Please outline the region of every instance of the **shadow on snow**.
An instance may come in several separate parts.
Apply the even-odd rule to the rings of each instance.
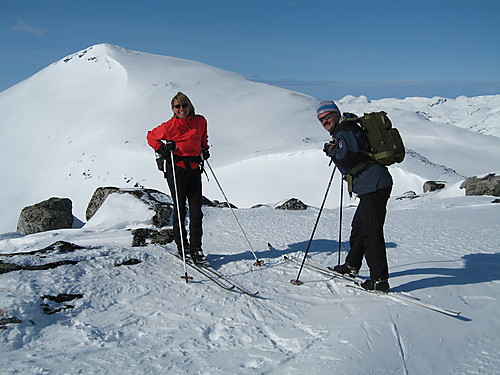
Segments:
[[[464,264],[462,268],[431,267],[407,269],[390,273],[391,279],[403,276],[414,275],[433,275],[429,277],[424,277],[391,288],[396,291],[409,292],[422,289],[445,286],[474,284],[493,281],[500,280],[500,253],[490,254],[479,253],[466,255],[462,257]],[[300,259],[305,254],[309,241],[303,241],[298,243],[290,244],[285,249],[273,250],[256,251],[257,258],[261,260],[280,258],[287,254],[297,253]],[[338,241],[324,239],[312,240],[308,255],[320,253],[324,253],[332,256],[332,263],[338,264],[337,257],[339,246]],[[214,267],[218,268],[224,264],[244,260],[255,260],[251,252],[242,252],[244,253],[208,255],[207,258]],[[343,252],[349,250],[349,241],[343,241],[339,249]],[[397,244],[393,242],[386,242],[386,248],[396,248]]]
[[[488,254],[479,253],[466,255],[462,257],[464,264],[463,268],[450,268],[438,267],[416,268],[391,273],[392,278],[400,276],[415,275],[432,275],[431,277],[423,278],[416,280],[397,286],[394,290],[406,292],[427,288],[454,285],[461,285],[474,284],[493,281],[500,280],[500,253]]]

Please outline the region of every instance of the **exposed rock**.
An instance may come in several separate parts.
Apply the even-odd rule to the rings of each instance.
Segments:
[[[77,245],[73,243],[65,241],[56,241],[50,245],[40,250],[40,252],[56,252],[54,251],[61,252],[72,252],[78,249],[82,249],[86,247],[78,245]]]
[[[8,324],[19,324],[23,322],[19,319],[15,317],[1,317],[0,315],[0,329],[4,329],[8,328],[5,326]]]
[[[79,263],[79,261],[64,260],[66,261],[60,261],[33,266],[29,265],[20,265],[12,263],[7,263],[0,260],[0,274],[7,273],[12,271],[27,270],[31,271],[46,270],[55,268],[64,265],[73,265]]]
[[[173,211],[173,206],[171,198],[166,194],[153,189],[139,188],[128,188],[128,189],[113,187],[98,187],[94,193],[86,209],[86,220],[89,220],[101,206],[109,195],[114,194],[129,194],[150,206],[156,212],[152,219],[154,227],[163,227],[167,226]]]
[[[20,255],[32,255],[43,254],[53,252],[60,252],[62,253],[67,252],[71,252],[77,249],[81,249],[85,248],[85,247],[68,242],[64,241],[57,241],[52,244],[42,249],[35,250],[27,252],[9,253],[4,254],[0,254],[0,256],[5,257],[12,257]]]
[[[40,297],[45,301],[41,303],[42,311],[46,314],[53,314],[65,310],[70,309],[76,307],[73,305],[65,304],[61,306],[59,304],[83,298],[83,294],[58,294],[57,296],[45,295]]]
[[[445,183],[441,181],[428,181],[424,183],[423,188],[424,193],[440,190],[444,188],[445,188]]]
[[[205,206],[219,208],[227,208],[230,206],[229,205],[233,208],[237,209],[237,207],[231,203],[228,204],[227,202],[219,202],[218,200],[214,200],[212,201],[207,198],[204,195],[202,198],[202,206]]]
[[[476,176],[468,178],[460,185],[460,188],[465,188],[467,196],[480,196],[485,195],[496,196],[500,196],[500,176],[496,176],[494,172],[481,178],[479,178]]]
[[[17,232],[26,235],[52,230],[68,228],[71,228],[73,223],[72,206],[72,201],[67,198],[61,198],[53,197],[49,199],[30,206],[26,207],[21,211],[17,226]]]
[[[156,230],[152,232],[150,238],[152,244],[165,245],[174,241],[174,238],[173,229],[164,229],[162,230]]]
[[[140,229],[136,229],[132,230],[132,235],[133,237],[132,242],[132,246],[135,247],[142,247],[147,246],[148,239],[149,239],[151,235],[152,229],[146,228],[138,228]]]
[[[133,238],[132,243],[132,247],[143,247],[148,245],[149,243],[154,244],[165,245],[169,243],[173,242],[174,238],[173,233],[173,229],[165,229],[159,230],[147,228],[140,228],[132,231]]]
[[[407,191],[400,196],[395,198],[396,200],[409,199],[413,199],[418,198],[418,196],[414,191],[410,190],[411,191]]]
[[[262,204],[258,204],[254,205],[251,207],[252,209],[257,208],[263,207],[266,205]]]
[[[0,274],[7,273],[13,271],[23,270],[23,266],[11,263],[7,263],[0,260]]]
[[[83,298],[83,294],[58,294],[57,296],[45,295],[40,297],[43,299],[47,299],[54,302],[61,303],[71,301],[75,299],[79,299]]]
[[[132,259],[129,259],[120,263],[116,264],[115,267],[130,265],[134,265],[142,263],[141,262],[140,260],[135,258],[130,258]]]
[[[301,201],[295,198],[291,198],[283,204],[279,206],[276,207],[276,209],[285,210],[305,210],[307,209],[307,205],[306,205]]]

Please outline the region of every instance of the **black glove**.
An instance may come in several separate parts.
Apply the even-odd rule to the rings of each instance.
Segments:
[[[202,149],[201,155],[200,155],[202,159],[202,160],[206,160],[210,157],[210,153],[208,149]]]
[[[171,151],[173,151],[176,149],[176,145],[174,141],[166,141],[166,143],[161,145],[157,152],[164,157],[166,157],[170,155]]]
[[[335,141],[331,141],[329,142],[324,144],[324,146],[323,150],[327,156],[331,157],[330,153],[333,148],[337,146],[337,142]]]

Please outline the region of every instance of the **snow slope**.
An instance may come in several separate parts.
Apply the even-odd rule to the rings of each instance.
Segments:
[[[0,253],[26,252],[47,246],[57,240],[71,241],[86,248],[69,253],[56,252],[43,256],[19,255],[1,260],[21,264],[43,264],[50,261],[77,260],[79,264],[62,266],[49,271],[24,271],[0,274],[0,308],[5,316],[19,318],[23,323],[9,325],[0,334],[2,374],[66,374],[83,373],[106,374],[406,374],[498,374],[500,369],[498,298],[500,260],[498,250],[498,207],[487,197],[447,197],[434,192],[412,200],[390,200],[386,236],[391,274],[391,286],[396,290],[408,292],[428,302],[461,311],[461,318],[456,318],[343,286],[318,274],[304,270],[301,275],[303,286],[294,286],[289,281],[296,278],[298,269],[283,260],[283,255],[302,257],[318,212],[315,208],[296,212],[276,210],[270,207],[237,210],[238,217],[264,266],[253,267],[253,258],[228,209],[205,208],[204,247],[213,266],[249,288],[260,290],[259,299],[222,290],[209,280],[189,269],[194,279],[189,285],[179,277],[184,274],[181,263],[158,246],[131,248],[131,228],[151,225],[150,220],[144,220],[144,204],[121,195],[111,196],[94,218],[81,229],[61,230],[0,241]],[[309,254],[313,261],[326,265],[337,264],[339,210],[325,209]],[[40,295],[83,294],[83,298],[71,302],[75,307],[48,316],[42,313]],[[348,250],[348,228],[354,209],[345,205],[342,254]],[[139,259],[141,263],[128,266],[114,266],[132,258]],[[270,240],[279,251],[268,251],[266,242]],[[368,269],[363,267],[360,274],[363,279],[368,276]]]
[[[116,46],[103,44],[90,47],[58,61],[26,80],[0,93],[0,148],[2,152],[0,163],[3,185],[2,209],[0,213],[0,232],[14,231],[21,208],[55,196],[72,198],[74,215],[82,221],[87,203],[97,187],[107,185],[124,187],[143,186],[165,190],[164,180],[155,168],[152,149],[145,142],[146,132],[171,117],[170,100],[179,90],[189,95],[198,112],[206,116],[209,123],[209,141],[212,147],[211,164],[236,205],[246,207],[259,203],[268,203],[298,195],[307,203],[319,206],[324,187],[321,177],[329,174],[328,161],[320,150],[328,137],[315,118],[315,107],[319,100],[306,95],[247,80],[239,75],[192,61],[131,51]],[[401,132],[410,153],[404,163],[390,168],[395,175],[408,177],[396,179],[394,194],[398,195],[410,190],[421,192],[423,182],[430,179],[446,180],[452,183],[464,177],[497,171],[500,158],[498,131],[500,127],[499,95],[486,97],[449,99],[441,98],[420,98],[369,100],[363,97],[346,97],[339,100],[342,110],[357,113],[385,110]],[[205,192],[209,197],[217,194],[217,186],[207,183]],[[241,177],[250,183],[240,185]]]

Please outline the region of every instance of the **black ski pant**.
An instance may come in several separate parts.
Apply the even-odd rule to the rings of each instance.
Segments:
[[[179,201],[180,215],[182,226],[182,240],[184,241],[185,249],[188,251],[187,231],[185,225],[186,216],[187,212],[186,207],[186,200],[189,208],[189,245],[191,249],[202,249],[202,221],[203,215],[201,207],[202,205],[202,191],[201,172],[200,168],[191,169],[179,167],[175,165],[175,174],[177,186],[177,193],[174,183],[171,167],[167,169],[165,176],[174,202],[173,227],[174,237],[178,250],[182,249],[176,200],[178,193]]]
[[[359,196],[360,201],[355,213],[351,226],[350,245],[350,250],[346,258],[346,263],[351,266],[360,269],[362,264],[363,257],[365,257],[370,271],[370,278],[373,280],[387,280],[389,276],[384,235],[383,228],[385,220],[387,203],[391,193],[392,187],[379,190],[375,192]]]

